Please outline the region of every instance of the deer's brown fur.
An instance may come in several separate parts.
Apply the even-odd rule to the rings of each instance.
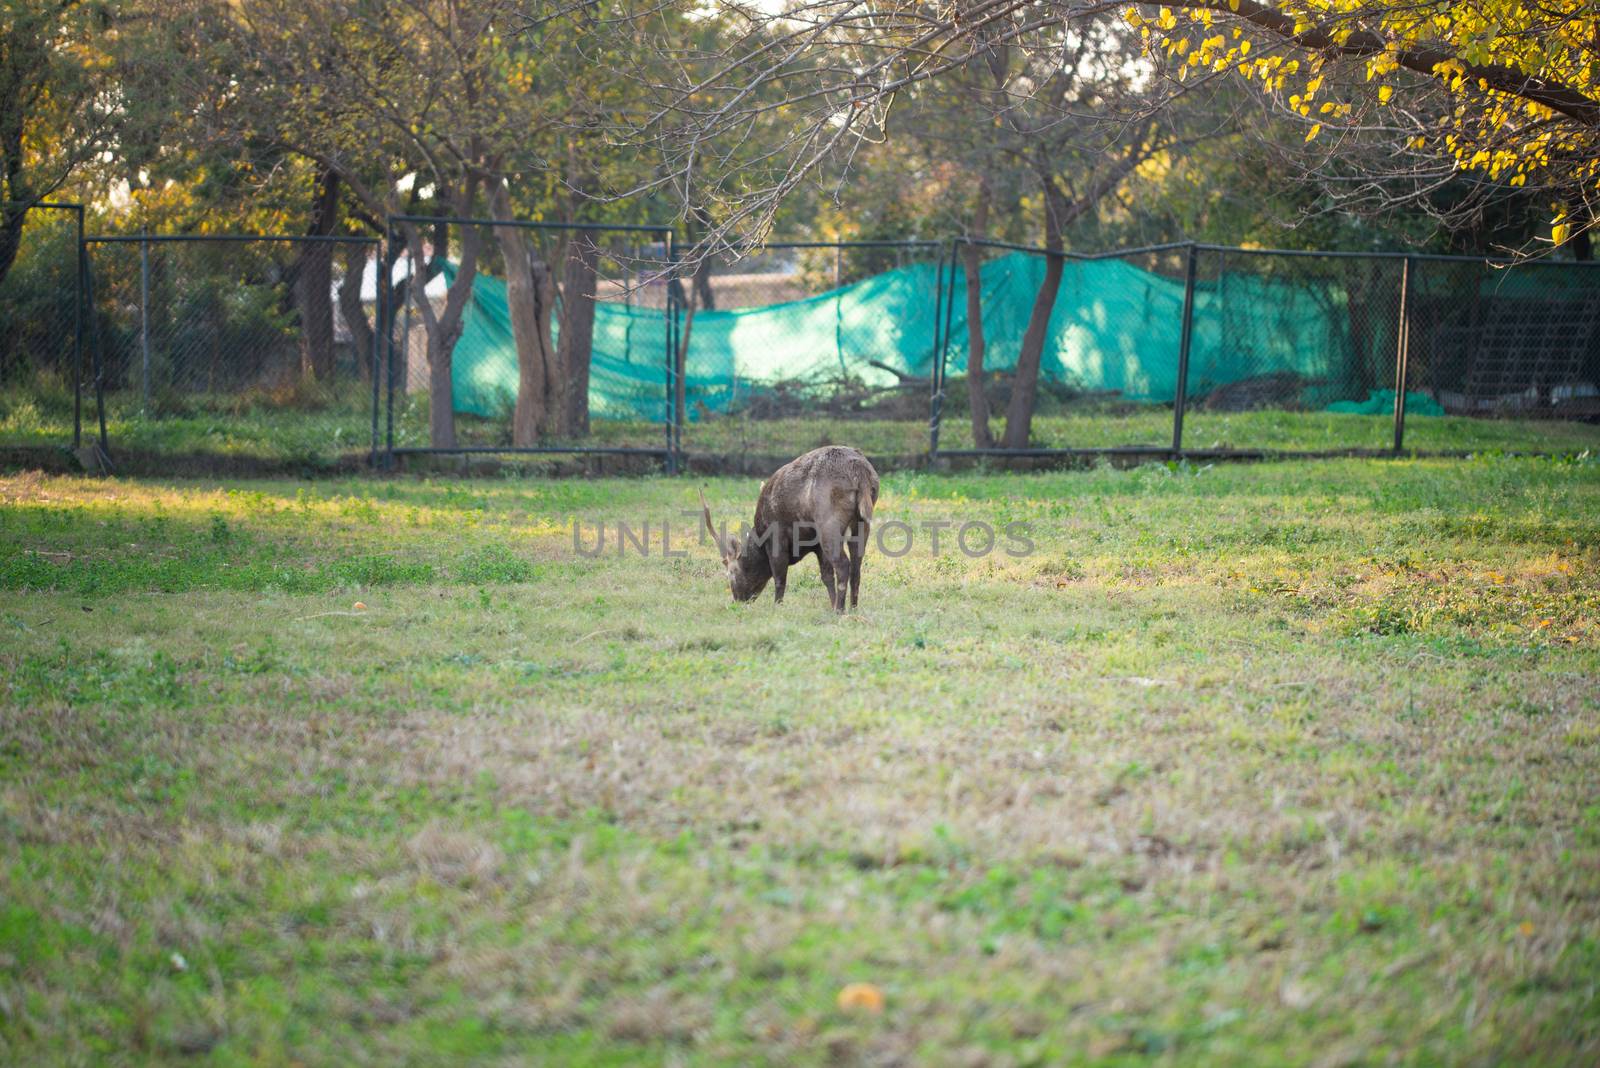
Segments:
[[[872,463],[858,450],[837,445],[812,450],[779,469],[762,485],[752,526],[742,538],[718,532],[701,494],[705,526],[717,543],[735,601],[751,601],[772,581],[776,603],[783,600],[788,567],[815,552],[832,607],[839,612],[858,602],[862,563],[880,483]]]

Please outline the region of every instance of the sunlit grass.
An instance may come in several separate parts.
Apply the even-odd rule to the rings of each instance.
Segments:
[[[1591,1063],[1600,1049],[1592,992],[1600,973],[1600,805],[1600,465],[1488,458],[1144,467],[1029,476],[885,474],[878,520],[911,523],[919,541],[906,557],[869,554],[859,612],[832,617],[813,567],[798,568],[785,603],[731,604],[712,549],[695,538],[696,483],[678,479],[185,482],[4,476],[0,496],[0,1062],[28,1064],[196,1060],[223,1063]],[[925,521],[1029,523],[1030,555],[930,554]],[[570,527],[670,527],[685,556],[574,553]],[[718,519],[749,516],[756,479],[706,480]],[[882,1015],[839,1008],[838,990],[858,981],[883,991]]]

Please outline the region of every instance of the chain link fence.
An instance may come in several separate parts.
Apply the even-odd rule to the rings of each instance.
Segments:
[[[20,236],[8,262],[0,261],[0,446],[36,448],[77,445],[83,374],[79,366],[82,354],[81,251],[83,208],[79,204],[0,205],[7,224],[20,226]]]
[[[174,463],[331,465],[364,462],[372,453],[375,330],[378,304],[378,242],[365,238],[150,236],[88,238],[94,332],[110,438],[118,464],[141,469]]]
[[[927,453],[930,398],[942,327],[941,304],[948,288],[946,245],[928,241],[863,241],[859,242],[775,242],[741,256],[711,256],[685,267],[680,332],[686,364],[687,403],[681,417],[681,447],[692,461],[725,466],[748,461],[759,466],[829,443],[856,444],[874,456],[906,458]]]
[[[1404,259],[1334,254],[1275,254],[1232,249],[1197,248],[1182,445],[1190,450],[1337,451],[1379,450],[1392,447],[1395,379]]]
[[[671,231],[661,227],[597,226],[398,216],[391,221],[388,257],[396,264],[398,320],[386,391],[385,448],[389,455],[449,455],[482,452],[531,455],[592,454],[639,457],[641,461],[671,460],[675,434],[673,397],[679,377],[675,320],[681,288],[675,280]]]
[[[1404,435],[1406,445],[1418,449],[1501,448],[1522,451],[1578,451],[1595,448],[1600,427],[1600,266],[1536,262],[1507,267],[1460,259],[1417,257],[1409,261],[1404,372],[1409,392]]]
[[[1106,451],[1140,453],[1165,451],[1170,445],[1184,299],[1183,262],[1169,247],[1122,251],[1099,256],[1061,254],[1053,258],[1042,250],[1008,243],[973,240],[957,243],[937,448],[941,454],[997,455],[1019,450],[1005,434],[1019,414],[1015,369],[1026,360],[1038,367],[1026,452]],[[973,385],[973,351],[982,353],[982,396]]]
[[[998,242],[960,241],[940,402],[935,405],[933,454],[940,456],[1007,456],[1087,452],[1208,456],[1311,455],[1327,453],[1525,451],[1569,453],[1600,448],[1600,266],[1542,260],[1510,266],[1450,257],[1256,250],[1185,244],[1091,255],[1063,253],[1053,258],[1043,250]],[[1042,329],[1032,340],[1039,376],[1026,446],[1005,438],[1029,329],[1048,306]],[[985,448],[970,417],[969,352],[983,345],[984,393],[994,444]]]
[[[631,457],[616,469],[761,469],[823,443],[849,443],[894,464],[942,457],[1117,453],[1160,457],[1495,450],[1573,453],[1600,446],[1600,266],[1542,261],[1507,266],[1454,257],[1251,250],[1185,243],[1083,256],[991,241],[793,242],[678,264],[670,229],[393,217],[390,238],[80,236],[76,207],[32,208],[15,261],[0,281],[0,445],[64,447],[103,419],[114,460],[129,470],[329,467],[424,454],[511,453],[538,467],[557,453]],[[1017,365],[1037,362],[1036,380],[1018,378]]]

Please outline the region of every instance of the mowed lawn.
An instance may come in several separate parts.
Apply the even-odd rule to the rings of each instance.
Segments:
[[[1029,523],[1033,554],[969,557],[921,531],[907,556],[868,555],[860,611],[835,619],[809,561],[792,578],[786,603],[731,604],[714,553],[691,536],[695,480],[197,482],[0,477],[0,1062],[291,1064],[1577,1064],[1600,1056],[1600,463],[1485,458],[1477,461],[1338,461],[1014,475],[885,475],[879,520]],[[574,553],[572,518],[651,524],[651,556]],[[718,518],[749,517],[756,480],[707,483]],[[661,556],[661,521],[687,556]]]

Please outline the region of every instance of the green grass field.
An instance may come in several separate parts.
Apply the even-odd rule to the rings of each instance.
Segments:
[[[372,443],[370,399],[352,384],[350,393],[309,409],[219,397],[216,408],[186,406],[159,418],[142,418],[136,397],[115,394],[108,403],[108,434],[113,458],[120,454],[138,470],[161,469],[162,457],[212,456],[222,469],[233,460],[254,460],[290,468],[364,464]],[[729,416],[693,420],[681,432],[684,451],[697,457],[791,456],[821,444],[848,442],[881,459],[925,456],[929,446],[928,418],[920,414],[914,418],[837,419],[824,416],[763,419]],[[1393,443],[1392,417],[1298,411],[1213,412],[1198,408],[1185,416],[1186,448],[1317,452],[1390,449]],[[1600,424],[1566,420],[1528,420],[1414,416],[1407,420],[1405,447],[1422,453],[1481,451],[1553,453],[1600,452]],[[1171,446],[1171,408],[1086,406],[1044,412],[1033,422],[1033,443],[1039,448],[1100,448],[1124,446]],[[71,395],[59,389],[47,398],[0,394],[0,446],[57,447],[72,441]],[[660,424],[596,419],[587,438],[555,443],[660,448],[666,439]],[[462,416],[456,424],[461,445],[509,446],[509,421]],[[398,407],[394,430],[397,448],[428,445],[427,404],[414,402]],[[941,449],[967,449],[974,443],[966,412],[952,409],[941,421]],[[86,408],[86,433],[96,433],[93,405]],[[387,440],[387,415],[380,423],[380,434]]]
[[[1004,475],[885,475],[879,520],[1029,522],[1034,553],[971,558],[920,537],[907,556],[868,555],[860,611],[835,619],[811,565],[798,569],[785,604],[730,604],[713,552],[688,534],[697,483],[683,479],[179,483],[0,475],[0,1062],[11,1064],[309,1064],[1594,1065],[1600,1043],[1600,463],[1492,458],[1469,461],[1338,461]],[[574,553],[573,517],[672,525],[685,557]],[[755,479],[709,481],[719,518],[748,517]],[[843,1005],[849,983],[871,983],[883,1006]]]

